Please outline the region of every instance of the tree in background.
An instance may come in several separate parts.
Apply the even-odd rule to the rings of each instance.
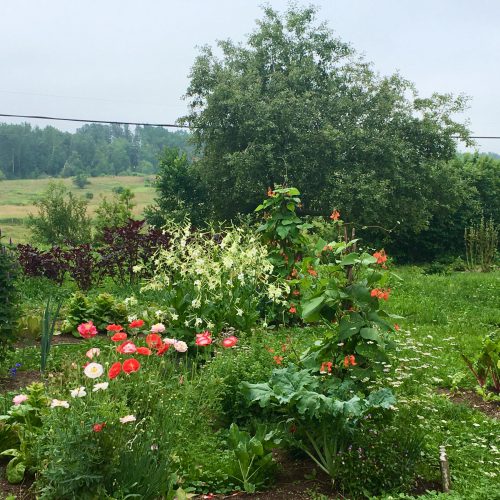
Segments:
[[[54,176],[70,177],[83,173],[87,175],[115,175],[121,173],[155,173],[159,155],[166,146],[178,148],[190,154],[191,148],[187,143],[189,135],[186,131],[171,132],[157,127],[137,127],[132,131],[127,126],[92,124],[84,125],[74,133],[63,132],[53,127],[37,128],[29,124],[13,125],[0,123],[0,175],[10,179],[35,178],[46,176]]]
[[[155,206],[148,207],[145,212],[146,218],[150,224],[160,227],[168,219],[180,222],[188,216],[195,225],[203,225],[211,216],[203,209],[206,205],[205,193],[201,188],[200,178],[197,171],[192,168],[186,154],[175,148],[166,148],[160,158],[158,172],[155,184],[158,195]]]
[[[189,180],[199,179],[198,191],[203,193],[204,211],[220,219],[232,218],[238,213],[250,213],[269,186],[279,184],[300,186],[306,212],[327,215],[335,207],[341,207],[344,219],[362,226],[397,227],[398,232],[416,234],[428,227],[434,211],[440,204],[438,192],[443,179],[439,167],[456,155],[456,135],[465,140],[469,131],[451,117],[465,108],[465,98],[436,94],[426,99],[419,98],[412,84],[398,75],[381,77],[347,44],[336,38],[325,25],[316,23],[314,8],[291,8],[282,16],[268,6],[262,18],[244,46],[227,41],[217,43],[222,55],[219,59],[209,47],[204,47],[192,67],[187,95],[190,102],[190,113],[184,120],[191,125],[193,138],[201,157],[188,170]]]
[[[118,227],[126,225],[127,221],[132,218],[132,211],[135,204],[133,200],[135,196],[130,189],[124,188],[115,193],[110,201],[107,197],[103,197],[103,198],[95,213],[94,223],[96,230],[95,238],[98,240],[102,239],[105,228]]]
[[[91,238],[91,220],[87,213],[88,200],[74,195],[61,183],[51,182],[47,190],[35,204],[38,210],[37,215],[29,214],[27,224],[32,232],[32,238],[35,243],[50,245],[61,245],[65,243],[74,244],[89,242]]]

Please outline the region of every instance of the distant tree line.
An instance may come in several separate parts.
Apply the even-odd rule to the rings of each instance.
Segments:
[[[166,146],[189,152],[188,140],[189,134],[184,131],[171,132],[157,127],[132,127],[117,125],[86,124],[74,133],[64,132],[51,126],[44,128],[34,127],[27,123],[19,125],[0,123],[0,179],[17,179],[46,177],[69,177],[81,174],[92,176],[142,173],[149,174],[155,173],[159,155]]]

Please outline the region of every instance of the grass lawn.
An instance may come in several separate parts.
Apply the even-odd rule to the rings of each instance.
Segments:
[[[129,188],[135,195],[135,203],[134,214],[138,216],[142,213],[145,207],[153,203],[155,194],[154,189],[145,182],[152,177],[145,176],[88,177],[90,184],[83,189],[76,188],[71,179],[38,179],[6,180],[0,182],[0,227],[2,234],[8,238],[12,238],[14,243],[25,243],[29,237],[29,232],[23,222],[29,213],[37,213],[34,203],[46,190],[50,182],[56,181],[61,182],[76,195],[83,196],[88,192],[92,193],[93,197],[89,202],[89,214],[93,213],[101,201],[102,196],[111,196],[113,188],[120,187]]]

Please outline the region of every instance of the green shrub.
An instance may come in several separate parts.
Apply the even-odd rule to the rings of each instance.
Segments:
[[[4,358],[16,338],[17,325],[19,312],[17,308],[19,298],[16,286],[17,266],[17,262],[10,250],[3,245],[0,240],[0,361]]]

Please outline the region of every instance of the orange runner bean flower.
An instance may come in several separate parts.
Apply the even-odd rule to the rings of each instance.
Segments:
[[[330,216],[330,219],[334,221],[337,221],[340,217],[340,212],[336,210],[334,210]]]
[[[356,366],[357,364],[355,360],[355,356],[353,355],[349,355],[344,357],[344,367],[347,368],[350,366]]]

